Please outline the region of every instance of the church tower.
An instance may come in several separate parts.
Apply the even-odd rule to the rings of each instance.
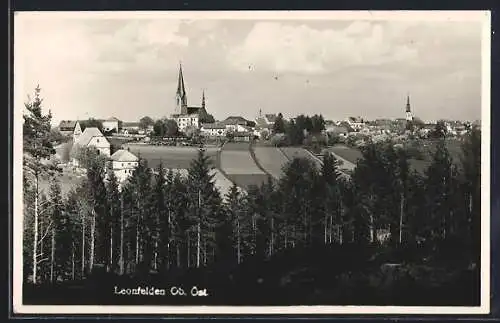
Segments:
[[[203,89],[202,96],[202,100],[201,107],[204,111],[206,106],[205,101],[205,93]]]
[[[185,87],[183,77],[182,66],[180,63],[179,67],[178,84],[176,95],[176,111],[177,111],[181,114],[186,114],[187,112],[187,95],[185,89]]]
[[[410,121],[409,122],[413,121],[413,116],[411,111],[410,100],[409,95],[407,95],[406,112],[406,121]]]

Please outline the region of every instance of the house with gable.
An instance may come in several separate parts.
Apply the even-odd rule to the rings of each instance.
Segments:
[[[121,130],[122,126],[122,121],[115,117],[111,117],[111,118],[102,121],[103,129],[104,132],[114,132],[118,133]]]
[[[120,184],[124,182],[131,176],[138,165],[140,159],[128,150],[121,149],[112,154],[109,160],[107,169],[108,171],[108,176],[112,171]]]
[[[75,128],[75,131],[73,135],[73,143],[70,154],[71,159],[74,166],[79,166],[79,163],[77,159],[79,149],[90,147],[96,148],[99,155],[110,156],[111,146],[109,142],[99,129],[95,127],[87,127],[82,133],[78,123],[78,128]]]
[[[77,123],[79,127],[79,123],[77,121],[69,120],[65,120],[61,121],[58,127],[59,132],[64,136],[73,135],[74,132],[77,125]]]

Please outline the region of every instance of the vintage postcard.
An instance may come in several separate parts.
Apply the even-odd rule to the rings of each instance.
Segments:
[[[100,314],[478,314],[489,313],[490,285],[490,12],[482,11],[311,12],[19,12],[14,16],[14,129],[13,300],[15,313]]]

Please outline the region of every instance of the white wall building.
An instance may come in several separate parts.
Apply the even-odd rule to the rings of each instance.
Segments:
[[[117,132],[120,130],[119,127],[120,120],[115,117],[113,117],[102,122],[104,132],[109,132],[114,130]]]
[[[71,157],[73,165],[78,166],[79,164],[77,158],[79,149],[90,147],[93,147],[97,149],[98,154],[106,156],[110,156],[110,144],[106,137],[102,134],[98,128],[94,127],[88,127],[80,134],[77,133],[76,129],[75,129],[73,146],[71,150]],[[78,125],[78,129],[80,129],[79,124]]]
[[[227,130],[225,125],[219,124],[203,124],[200,129],[203,136],[218,137],[225,137],[227,133]]]
[[[122,183],[128,179],[132,174],[135,169],[138,165],[140,159],[130,152],[122,149],[117,151],[110,157],[110,161],[108,165],[108,172],[113,172],[117,179],[118,183]]]
[[[187,127],[192,127],[199,128],[200,124],[199,123],[199,115],[197,114],[180,114],[178,115],[173,115],[172,118],[176,121],[179,131],[185,131]]]
[[[363,119],[359,117],[350,117],[346,119],[346,121],[355,131],[359,131],[361,129],[365,127],[365,123]]]

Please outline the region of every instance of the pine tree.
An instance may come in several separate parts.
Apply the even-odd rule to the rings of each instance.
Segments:
[[[39,223],[40,205],[39,201],[40,197],[40,181],[42,176],[52,173],[56,169],[42,162],[50,157],[55,152],[50,141],[50,123],[52,117],[50,111],[46,116],[42,112],[42,100],[40,96],[41,89],[37,85],[34,98],[25,103],[24,121],[23,128],[23,175],[25,194],[31,185],[33,185],[33,204],[25,206],[33,209],[33,229],[31,230],[32,239],[30,239],[32,243],[31,251],[32,253],[31,261],[32,271],[32,281],[35,285],[38,281],[37,265],[42,261],[42,253],[38,252],[40,242],[39,240]],[[24,261],[29,262],[26,258]]]
[[[67,259],[67,254],[68,250],[65,244],[70,239],[67,239],[68,231],[66,214],[63,212],[63,208],[60,185],[58,181],[54,181],[50,187],[49,203],[50,215],[50,222],[47,228],[50,232],[50,282],[53,283],[57,280],[57,278]]]
[[[274,124],[273,125],[273,132],[276,133],[285,133],[285,124],[282,113],[278,113],[277,117]]]
[[[244,196],[241,195],[236,184],[233,184],[226,196],[226,205],[225,220],[217,230],[217,242],[219,246],[219,251],[224,259],[228,255],[239,264],[244,260],[244,247],[249,235],[248,228],[249,230],[248,222],[245,217],[246,213],[246,208]]]
[[[115,271],[118,261],[120,252],[119,247],[121,223],[121,201],[118,180],[113,172],[110,172],[106,187],[107,194],[108,220],[107,219],[109,231],[107,235],[109,240],[109,254],[107,260],[107,271]]]
[[[462,145],[462,156],[461,161],[463,172],[463,176],[462,180],[466,204],[466,212],[467,234],[472,253],[472,259],[478,264],[480,259],[481,213],[481,131],[479,127],[472,127],[466,136]]]
[[[430,240],[436,242],[446,239],[448,233],[454,206],[452,197],[453,183],[453,176],[452,161],[447,148],[445,140],[443,139],[438,142],[433,158],[432,163],[426,171],[426,190],[428,214],[430,215],[428,222],[430,229]]]
[[[68,193],[65,203],[64,208],[68,223],[68,229],[64,239],[61,242],[61,247],[69,251],[70,255],[66,266],[69,277],[74,280],[78,277],[83,277],[83,273],[78,274],[78,271],[81,266],[79,262],[81,258],[81,238],[81,226],[79,225],[80,219],[78,204],[79,197],[75,189]]]
[[[338,163],[333,155],[326,152],[323,157],[323,161],[321,169],[321,175],[319,178],[319,183],[320,189],[318,193],[320,210],[319,209],[318,216],[323,215],[323,228],[324,244],[331,243],[333,242],[334,232],[335,231],[334,224],[338,231],[337,236],[340,243],[342,242],[343,216],[343,211],[341,208],[341,190],[339,180]]]
[[[163,166],[160,162],[154,177],[154,183],[152,191],[153,206],[152,219],[155,223],[151,223],[153,226],[153,236],[152,234],[154,252],[152,266],[154,270],[159,270],[163,261],[167,264],[164,266],[168,269],[171,262],[171,248],[172,226],[172,219],[170,210],[167,205],[165,194],[167,189],[166,184],[166,174]]]
[[[285,166],[284,175],[280,183],[280,189],[282,192],[284,200],[284,210],[286,217],[285,224],[288,229],[286,232],[292,240],[286,239],[286,246],[290,241],[294,247],[297,243],[306,244],[310,242],[312,225],[312,214],[314,213],[312,192],[316,180],[317,172],[315,165],[309,160],[304,158],[295,158]]]
[[[128,187],[128,191],[132,194],[131,211],[133,215],[131,219],[135,230],[134,245],[135,269],[137,270],[140,268],[144,269],[151,264],[154,252],[152,242],[153,229],[151,217],[152,206],[151,205],[151,170],[149,169],[145,160],[141,159],[138,164],[129,180]]]
[[[107,263],[107,259],[109,259],[109,243],[108,239],[109,226],[109,222],[106,216],[107,204],[107,194],[104,182],[104,169],[99,163],[92,163],[87,171],[87,188],[89,195],[91,221],[90,226],[90,240],[89,269],[91,272],[96,261],[102,263]]]
[[[207,262],[207,257],[209,253],[207,248],[215,248],[215,234],[214,229],[217,224],[216,220],[220,211],[222,202],[219,193],[214,185],[213,180],[214,175],[210,173],[211,167],[209,157],[205,155],[205,151],[200,148],[197,159],[193,160],[188,171],[189,176],[187,191],[188,189],[189,202],[188,209],[191,226],[188,230],[188,241],[191,241],[190,237],[194,235],[195,246],[196,250],[196,267],[198,268]]]

